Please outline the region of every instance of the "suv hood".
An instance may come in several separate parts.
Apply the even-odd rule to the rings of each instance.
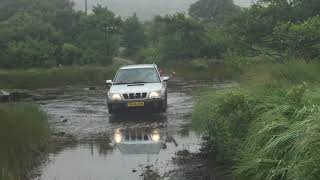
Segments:
[[[109,92],[112,93],[117,93],[121,94],[126,93],[147,93],[155,91],[158,91],[162,89],[162,83],[146,83],[144,84],[132,84],[118,85],[114,85],[110,88]]]

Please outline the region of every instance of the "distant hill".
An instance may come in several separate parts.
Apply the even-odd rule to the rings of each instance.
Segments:
[[[91,9],[94,5],[99,4],[103,6],[107,6],[114,12],[124,18],[130,16],[134,13],[137,13],[138,17],[143,20],[147,20],[152,18],[153,16],[158,15],[173,14],[177,12],[183,12],[187,13],[190,5],[198,0],[88,0],[88,8]],[[75,8],[78,10],[84,10],[84,5],[85,0],[71,0],[75,2]],[[248,7],[251,0],[234,0],[237,5],[244,7]]]

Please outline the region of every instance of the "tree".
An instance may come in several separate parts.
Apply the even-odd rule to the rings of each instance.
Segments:
[[[5,20],[19,12],[20,13],[27,13],[32,14],[41,18],[47,21],[51,21],[52,19],[55,15],[57,11],[62,10],[72,10],[73,4],[71,1],[67,0],[1,0],[0,5],[0,21],[1,21]]]
[[[174,15],[168,15],[163,18],[162,17],[162,21],[165,25],[162,37],[160,41],[160,51],[164,56],[166,58],[172,58],[170,59],[177,58],[179,59],[184,58],[189,58],[198,57],[204,44],[205,30],[204,26],[199,22],[191,18],[187,18],[184,14],[176,14]]]
[[[0,22],[0,46],[2,46],[9,42],[14,41],[19,41],[24,40],[27,38],[31,38],[41,40],[46,40],[55,42],[59,41],[59,34],[52,25],[38,18],[37,17],[27,13],[18,13],[6,20],[7,21]]]
[[[98,6],[93,9],[93,13],[87,16],[83,13],[77,12],[73,9],[73,3],[68,0],[0,0],[0,58],[3,62],[1,64],[7,67],[32,67],[32,62],[34,67],[40,66],[41,67],[46,66],[44,62],[50,62],[51,65],[56,64],[72,64],[97,63],[110,64],[117,52],[119,47],[120,33],[122,22],[120,18],[106,8]],[[50,58],[43,56],[43,53],[47,53]],[[53,48],[55,53],[51,53]],[[43,48],[39,47],[43,44]],[[34,58],[42,58],[37,60]]]
[[[227,16],[236,12],[240,12],[240,7],[236,6],[233,1],[234,0],[199,0],[190,6],[189,12],[190,16],[201,19],[201,20],[219,23],[223,22]]]
[[[144,47],[146,44],[146,37],[145,35],[143,26],[139,21],[139,20],[135,13],[132,17],[130,17],[124,21],[122,35],[122,46],[126,48],[124,54],[128,56],[131,56],[136,54],[140,48]]]
[[[320,9],[320,5],[319,0],[259,0],[257,4],[266,8],[271,12],[275,14],[278,18],[280,17],[279,21],[280,20],[282,19],[281,16],[286,18],[287,21],[296,22],[301,22],[308,19],[309,18],[314,16],[319,15]]]
[[[116,17],[114,13],[105,8],[99,5],[93,8],[93,13],[86,17],[83,17],[81,21],[81,26],[82,30],[79,36],[77,41],[81,48],[86,49],[88,48],[97,51],[100,55],[95,59],[96,63],[111,64],[113,56],[115,56],[118,51],[119,47],[120,30],[122,25],[121,17]]]
[[[85,15],[80,12],[75,12],[74,10],[70,9],[58,9],[52,18],[51,24],[52,24],[59,33],[60,31],[61,36],[64,40],[65,41],[70,42],[74,42],[77,37],[80,34],[81,30],[80,25],[81,16],[83,16]]]
[[[275,27],[272,38],[273,38],[273,41],[278,48],[287,51],[288,53],[296,55],[305,58],[311,59],[320,57],[320,16],[316,16],[309,19],[302,23],[294,24],[290,22],[286,22],[279,25]]]
[[[0,21],[2,21],[6,20],[10,17],[17,13],[18,12],[22,13],[26,11],[26,10],[31,8],[33,5],[33,4],[29,2],[31,2],[31,0],[1,0],[0,3]]]
[[[279,21],[269,14],[265,8],[258,5],[254,5],[248,9],[244,9],[240,15],[234,16],[226,22],[225,26],[227,33],[233,34],[234,38],[238,41],[244,42],[248,48],[252,48],[253,45],[258,44],[264,44],[267,37],[272,33],[274,28]]]
[[[147,38],[150,46],[157,46],[155,45],[159,44],[161,38],[165,27],[165,23],[162,21],[162,17],[160,16],[155,16],[152,21],[146,22],[144,24],[145,29]]]
[[[263,46],[269,46],[270,48],[274,48],[274,44],[271,37],[275,27],[284,22],[299,23],[304,21],[309,18],[319,14],[320,10],[320,4],[318,0],[259,0],[258,2],[249,8],[244,10],[238,15],[228,19],[225,25],[226,28],[230,34],[234,34],[234,38],[238,39],[237,41],[241,42],[245,45],[250,49],[256,45]]]
[[[0,3],[0,55],[3,62],[1,64],[6,67],[43,67],[55,65],[60,58],[60,55],[63,48],[61,48],[65,41],[73,42],[78,32],[78,25],[80,14],[75,12],[72,8],[74,5],[67,0],[2,0]]]

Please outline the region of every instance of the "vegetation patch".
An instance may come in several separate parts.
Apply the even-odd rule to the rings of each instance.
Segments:
[[[303,67],[307,68],[310,66],[289,65],[283,64],[274,66],[269,71],[270,76],[268,76],[269,82],[264,81],[258,84],[252,84],[247,80],[234,89],[226,89],[214,92],[210,92],[198,102],[193,114],[193,125],[199,131],[203,132],[206,138],[205,149],[215,154],[215,160],[232,168],[228,168],[236,179],[319,179],[319,171],[320,167],[319,160],[320,138],[319,112],[320,108],[319,103],[320,93],[319,86],[314,78],[310,79],[301,75],[298,79],[290,76],[292,71],[307,71]],[[275,69],[281,69],[281,77],[274,73]],[[265,79],[265,76],[256,77],[261,80]]]
[[[48,144],[48,140],[50,135],[47,121],[47,117],[45,113],[41,111],[37,105],[25,104],[0,104],[0,140],[1,144],[0,149],[0,179],[5,179],[12,180],[24,178],[30,170],[31,168],[35,166],[35,159],[45,152]]]
[[[176,76],[182,78],[190,80],[202,80],[223,79],[230,79],[234,78],[238,76],[238,71],[235,71],[233,67],[227,65],[220,60],[212,60],[196,59],[191,62],[187,61],[176,62],[170,63],[171,62],[160,64],[159,64],[161,68],[164,67],[166,71],[169,71],[166,73],[172,72],[176,72]]]
[[[0,70],[0,87],[7,89],[29,89],[46,88],[63,86],[74,85],[103,85],[106,79],[110,79],[113,75],[116,68],[112,67],[82,66],[69,66],[71,67],[66,67],[46,69],[40,69],[18,70]]]

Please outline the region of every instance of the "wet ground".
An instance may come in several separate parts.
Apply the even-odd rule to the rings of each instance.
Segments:
[[[180,81],[169,82],[168,105],[168,109],[167,113],[159,114],[129,114],[117,116],[108,115],[106,103],[106,91],[103,87],[92,90],[76,87],[62,89],[46,90],[41,93],[52,94],[58,97],[53,100],[40,101],[42,108],[50,115],[50,123],[56,137],[55,145],[48,158],[49,160],[39,168],[37,174],[39,174],[36,179],[45,180],[126,180],[153,179],[188,179],[188,177],[174,171],[179,172],[179,165],[172,160],[176,158],[178,152],[185,151],[195,153],[199,151],[201,144],[202,138],[190,128],[192,109],[195,101],[198,97],[198,91],[202,88],[209,88],[218,89],[229,85],[218,81],[204,82],[192,81],[186,82]],[[202,176],[198,179],[204,179]]]

